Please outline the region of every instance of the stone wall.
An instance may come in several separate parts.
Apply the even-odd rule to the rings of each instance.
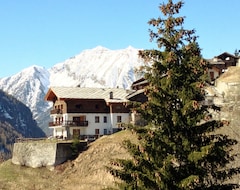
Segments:
[[[69,159],[73,156],[72,155],[71,143],[67,143],[47,142],[40,142],[35,141],[31,142],[23,142],[15,143],[14,145],[13,152],[12,163],[19,165],[27,166],[35,168],[40,167],[56,166],[56,165],[60,164]]]

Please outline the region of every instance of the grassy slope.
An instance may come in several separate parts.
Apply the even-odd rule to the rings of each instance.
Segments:
[[[113,185],[114,181],[113,177],[105,170],[105,166],[109,165],[111,158],[125,158],[130,157],[121,146],[121,142],[126,139],[130,139],[136,142],[136,138],[130,131],[122,131],[112,135],[103,137],[97,140],[90,145],[87,150],[79,155],[78,158],[73,161],[69,161],[62,165],[57,166],[54,171],[50,171],[49,169],[43,168],[34,169],[11,164],[11,160],[6,161],[0,165],[0,190],[10,190],[14,189],[23,190],[72,190],[86,190],[84,189],[98,190]],[[220,130],[220,133],[227,134],[232,138],[236,139],[240,142],[240,136],[238,135],[239,122],[236,123],[236,118],[232,118],[228,114],[228,118],[233,121],[227,126]],[[240,166],[240,156],[238,156],[236,161],[228,167],[233,167]],[[240,143],[238,143],[234,148],[233,153],[239,153],[240,147]],[[239,175],[230,180],[232,182],[239,183]],[[223,115],[227,116],[227,112]]]
[[[0,165],[0,189],[5,190],[17,189],[20,190],[63,190],[83,190],[87,189],[96,190],[113,185],[114,181],[113,177],[106,171],[105,166],[109,165],[110,159],[115,158],[124,158],[129,157],[125,150],[121,146],[121,142],[126,139],[137,140],[132,133],[128,131],[122,131],[117,133],[110,136],[106,136],[99,139],[92,143],[86,151],[80,154],[78,158],[73,161],[69,161],[62,165],[57,166],[54,171],[44,168],[38,168],[36,169],[13,165],[10,160],[5,162]]]
[[[23,190],[48,189],[48,187],[54,187],[59,181],[57,180],[59,179],[54,177],[53,172],[45,168],[40,168],[36,169],[19,166],[13,165],[10,160],[8,160],[0,165],[0,189],[5,190],[10,190],[14,189]],[[56,190],[59,188],[52,188],[50,189]]]

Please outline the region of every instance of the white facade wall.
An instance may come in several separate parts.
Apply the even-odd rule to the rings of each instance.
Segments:
[[[121,123],[124,123],[129,124],[130,122],[130,114],[128,113],[113,113],[111,114],[112,120],[112,128],[116,128],[118,127],[118,123],[117,118],[119,116],[121,116]]]
[[[96,129],[100,130],[99,131],[99,135],[110,134],[113,132],[113,128],[118,128],[118,119],[117,121],[118,116],[121,116],[121,123],[126,123],[126,124],[130,123],[130,117],[129,113],[65,113],[67,114],[62,114],[61,117],[63,117],[63,122],[66,121],[72,121],[74,116],[75,117],[84,116],[86,117],[86,121],[88,121],[88,126],[81,126],[83,127],[78,126],[74,127],[75,126],[70,126],[69,131],[71,136],[73,134],[73,130],[76,129],[80,129],[80,135],[95,135],[96,133]],[[64,127],[59,126],[55,126],[53,132],[53,136],[63,136],[63,138],[67,138],[68,134],[67,133],[67,128],[63,126]],[[98,116],[99,118],[99,123],[95,123],[95,117]],[[59,117],[59,115],[54,115],[52,119],[54,123],[56,117]],[[104,117],[107,117],[107,121],[105,124],[104,121]]]
[[[53,131],[53,136],[56,137],[56,136],[61,137],[61,136],[65,138],[67,137],[67,132],[65,128],[66,127],[55,127]]]

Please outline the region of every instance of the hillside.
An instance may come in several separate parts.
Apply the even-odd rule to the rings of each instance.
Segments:
[[[128,131],[122,131],[112,135],[103,137],[97,140],[91,144],[86,151],[81,153],[78,158],[73,161],[69,161],[62,165],[57,166],[55,170],[51,171],[45,168],[40,168],[34,169],[21,166],[13,165],[10,160],[1,164],[0,167],[0,189],[5,190],[12,190],[17,188],[19,190],[30,190],[34,189],[43,190],[87,190],[85,189],[98,190],[110,186],[114,184],[114,180],[112,176],[106,171],[105,166],[109,165],[112,158],[125,158],[129,157],[125,150],[121,146],[122,141],[126,139],[131,139],[132,141],[136,141],[136,139],[132,133]]]
[[[42,190],[84,190],[88,189],[95,190],[99,190],[114,185],[114,178],[106,171],[105,167],[110,165],[110,160],[113,158],[129,158],[129,155],[124,148],[120,147],[123,140],[129,139],[134,142],[138,142],[136,136],[129,131],[122,131],[111,135],[102,137],[89,145],[88,149],[80,154],[75,160],[67,162],[58,166],[53,170],[45,168],[37,168],[35,169],[22,166],[13,165],[10,160],[0,164],[0,189],[5,190],[35,190],[33,189]],[[240,140],[239,135],[235,133],[239,127],[231,124],[223,128],[220,132],[225,134],[229,134],[233,138]],[[239,157],[234,163],[229,166],[230,167],[239,166]],[[239,176],[235,176],[231,181],[231,182],[239,183]],[[233,153],[238,153],[239,148],[239,144],[234,147]]]
[[[16,138],[25,137],[44,137],[45,135],[42,130],[38,127],[36,121],[33,119],[32,114],[29,108],[12,96],[0,90],[0,155],[5,159],[7,159],[11,157],[12,146],[15,141]]]
[[[6,122],[1,122],[0,120],[0,161],[8,159],[12,157],[13,144],[15,141],[15,139],[23,137],[22,136],[22,134],[21,134],[15,130],[13,126]]]

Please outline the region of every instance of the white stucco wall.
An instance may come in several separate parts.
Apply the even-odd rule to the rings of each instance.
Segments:
[[[99,135],[104,135],[104,130],[106,130],[108,134],[111,133],[113,128],[117,128],[118,126],[117,117],[120,116],[121,116],[121,122],[126,124],[130,123],[130,117],[129,113],[114,113],[110,114],[102,113],[83,113],[85,114],[77,113],[72,113],[70,114],[63,114],[64,121],[72,121],[73,119],[73,117],[83,116],[83,114],[86,118],[86,121],[88,121],[88,126],[84,127],[70,127],[70,133],[72,136],[74,128],[75,129],[80,129],[80,135],[95,135],[96,131],[94,130],[99,129]],[[54,129],[53,136],[60,136],[67,137],[67,131],[65,127],[55,127]],[[99,118],[99,123],[96,123],[95,121],[95,117],[98,116]],[[107,117],[107,123],[104,123],[104,117]],[[55,121],[55,117],[53,117],[53,121]]]

